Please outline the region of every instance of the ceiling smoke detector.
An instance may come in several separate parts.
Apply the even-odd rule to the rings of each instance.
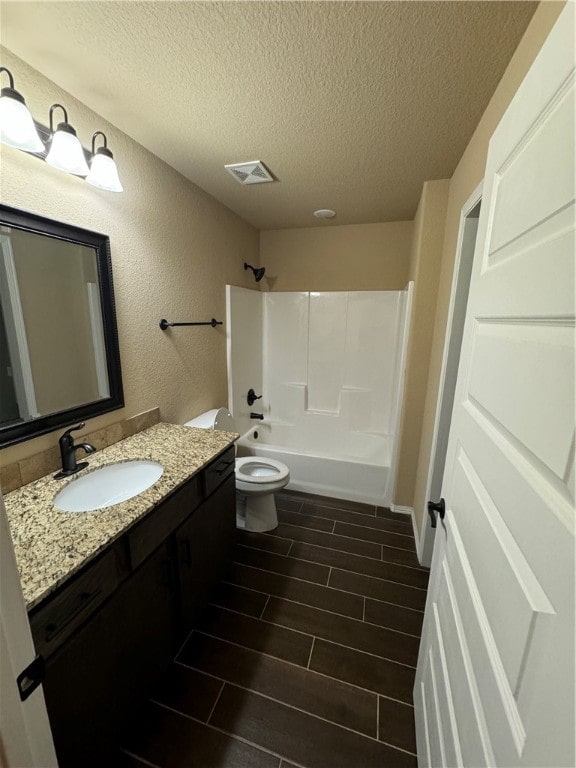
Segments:
[[[265,166],[260,160],[242,163],[230,164],[224,166],[227,171],[240,183],[244,185],[252,184],[256,184],[274,181],[273,177]]]

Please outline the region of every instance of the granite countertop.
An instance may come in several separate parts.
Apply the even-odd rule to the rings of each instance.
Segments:
[[[234,433],[194,428],[161,423],[88,456],[89,466],[70,478],[54,480],[52,474],[5,495],[4,499],[27,609],[30,610],[96,555],[108,546],[170,493],[209,463],[233,443],[240,436]],[[134,459],[146,459],[160,462],[164,468],[163,474],[155,484],[135,497],[104,509],[79,513],[58,511],[53,504],[54,497],[65,485],[100,466]]]

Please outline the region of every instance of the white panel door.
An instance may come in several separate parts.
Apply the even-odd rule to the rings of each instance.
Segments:
[[[414,694],[419,766],[574,766],[574,680],[575,670],[574,625],[574,386],[575,133],[574,4],[568,3],[493,136],[489,148],[482,207],[442,489],[446,502],[446,515],[438,527]]]

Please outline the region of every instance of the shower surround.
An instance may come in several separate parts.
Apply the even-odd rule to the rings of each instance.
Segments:
[[[279,292],[265,293],[227,286],[227,315],[229,407],[243,436],[238,443],[238,455],[263,455],[283,461],[290,467],[291,477],[289,488],[381,505],[391,504],[404,367],[411,287],[404,291],[318,292]],[[249,387],[264,396],[250,408],[245,400]],[[249,419],[250,411],[263,412],[264,420],[255,422]]]

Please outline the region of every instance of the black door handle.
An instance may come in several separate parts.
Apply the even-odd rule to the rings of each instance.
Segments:
[[[438,513],[439,517],[443,520],[445,516],[445,501],[442,497],[439,502],[435,503],[436,502],[429,501],[427,505],[428,512],[431,518],[431,527],[436,529],[437,523],[436,512]]]

